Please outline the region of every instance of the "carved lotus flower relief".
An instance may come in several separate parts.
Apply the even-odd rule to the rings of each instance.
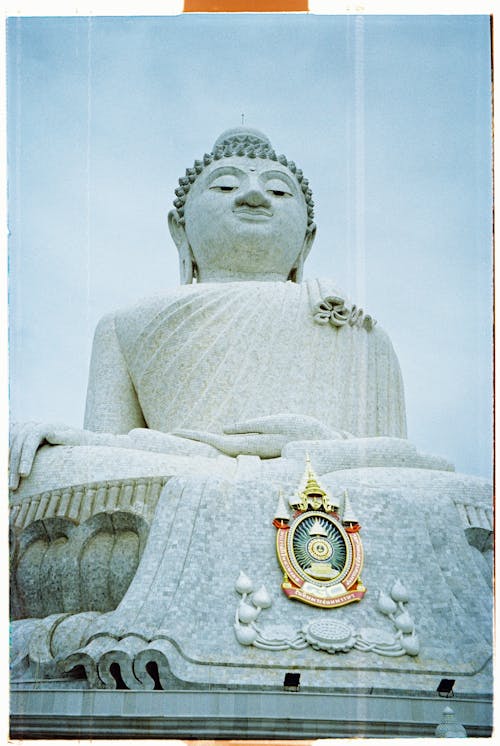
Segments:
[[[363,309],[359,308],[355,305],[350,306],[346,304],[344,298],[332,295],[324,298],[316,305],[313,312],[313,316],[316,323],[323,324],[330,324],[335,327],[341,327],[348,323],[349,325],[362,327],[370,332],[377,322],[371,316],[365,315]]]

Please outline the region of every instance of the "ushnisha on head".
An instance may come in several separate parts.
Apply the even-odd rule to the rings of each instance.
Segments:
[[[310,250],[316,232],[311,189],[301,170],[283,155],[277,156],[268,138],[258,130],[241,127],[225,131],[216,141],[212,151],[186,170],[186,175],[180,178],[173,209],[169,215],[169,228],[179,251],[181,280],[185,285],[195,279],[199,282],[253,280],[285,280],[300,281],[304,262]]]

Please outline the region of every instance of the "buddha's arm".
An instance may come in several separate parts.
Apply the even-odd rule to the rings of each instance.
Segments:
[[[86,429],[98,432],[117,433],[127,433],[132,429],[146,427],[140,404],[116,335],[114,314],[106,315],[99,323],[95,333],[90,366],[84,425]]]
[[[168,434],[148,429],[115,332],[113,315],[102,318],[97,327],[92,351],[86,405],[84,429],[72,428],[60,423],[39,423],[35,422],[16,424],[11,427],[9,464],[10,468],[9,487],[14,490],[18,488],[21,478],[29,476],[38,450],[43,445],[115,447],[150,451],[160,453],[208,457],[218,455],[219,451],[209,444],[191,441]]]
[[[210,445],[199,442],[189,442],[174,435],[148,429],[116,332],[114,314],[102,318],[95,331],[90,367],[84,425],[85,429],[81,444],[92,444],[92,432],[99,434],[96,444],[171,454],[207,456],[217,455],[218,450]]]
[[[90,367],[84,430],[73,428],[57,423],[24,423],[12,426],[10,440],[10,475],[9,484],[11,489],[18,489],[20,478],[29,476],[37,452],[40,446],[46,443],[54,445],[87,445],[131,447],[125,434],[135,428],[143,428],[145,424],[137,397],[122,353],[116,335],[113,315],[108,315],[99,322],[95,334]]]

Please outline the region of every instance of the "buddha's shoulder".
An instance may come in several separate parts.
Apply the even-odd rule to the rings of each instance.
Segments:
[[[196,286],[188,285],[185,285],[166,290],[160,293],[145,297],[139,299],[129,306],[123,307],[115,311],[116,318],[135,318],[148,317],[149,315],[161,312],[162,309],[167,307],[177,300],[192,294],[193,290]]]
[[[104,327],[112,327],[122,340],[132,341],[134,337],[141,334],[152,324],[163,321],[168,322],[169,317],[189,310],[193,304],[207,304],[213,309],[218,308],[218,300],[225,305],[230,295],[235,302],[239,300],[251,300],[253,305],[257,304],[265,315],[267,309],[269,313],[274,314],[276,304],[293,306],[302,315],[297,306],[301,307],[304,317],[327,326],[363,329],[370,332],[370,336],[382,342],[387,336],[368,311],[361,308],[331,279],[307,280],[301,283],[283,282],[250,282],[208,283],[180,286],[152,296],[141,299],[132,305],[118,310],[104,317],[99,324]]]
[[[127,325],[135,325],[144,326],[160,315],[173,309],[194,303],[202,303],[204,298],[211,303],[220,298],[223,302],[229,296],[237,297],[249,295],[274,294],[274,289],[277,284],[288,286],[292,283],[256,282],[240,282],[209,283],[182,285],[158,294],[142,298],[130,306],[124,307],[106,315],[105,319],[110,323],[114,323],[120,326]]]
[[[213,286],[202,286],[196,285],[184,285],[150,296],[141,298],[130,306],[123,307],[104,316],[98,324],[102,327],[113,327],[120,338],[124,336],[131,337],[139,334],[152,323],[166,314],[176,307],[190,301],[196,302],[197,298],[213,290]]]

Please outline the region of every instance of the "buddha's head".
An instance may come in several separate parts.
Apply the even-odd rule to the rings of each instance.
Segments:
[[[267,137],[256,130],[242,127],[226,131],[215,142],[212,152],[186,170],[186,175],[180,178],[173,209],[169,214],[170,231],[179,251],[181,282],[190,284],[195,277],[198,282],[242,280],[287,280],[300,281],[304,262],[313,242],[316,229],[313,219],[312,193],[301,171],[283,155],[277,157]]]

